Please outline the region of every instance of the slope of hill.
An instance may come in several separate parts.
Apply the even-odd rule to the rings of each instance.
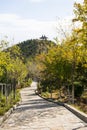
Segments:
[[[49,49],[50,48],[55,45],[55,43],[51,41],[46,40],[42,40],[34,39],[35,40],[30,40],[24,41],[18,44],[17,43],[18,48],[19,46],[22,53],[22,56],[26,58],[34,57],[35,56],[42,53],[47,53]]]

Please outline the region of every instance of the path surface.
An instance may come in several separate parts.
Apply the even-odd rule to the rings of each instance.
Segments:
[[[3,124],[0,129],[1,130],[87,130],[87,124],[82,121],[65,108],[61,106],[59,106],[53,103],[46,101],[45,100],[41,98],[36,95],[35,94],[36,83],[34,81],[32,84],[32,87],[28,88],[25,88],[21,91],[22,101],[21,103],[17,108],[9,117]]]

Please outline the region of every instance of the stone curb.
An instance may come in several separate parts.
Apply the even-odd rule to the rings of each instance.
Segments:
[[[20,101],[18,102],[14,105],[13,106],[13,107],[8,110],[3,116],[0,116],[0,127],[4,121],[10,116],[10,114],[14,113],[13,112],[17,107],[18,106],[19,106],[22,101],[20,96]],[[21,96],[21,93],[20,94]]]
[[[18,102],[14,105],[13,106],[13,107],[8,110],[3,116],[0,116],[0,127],[4,121],[10,116],[10,114],[14,113],[13,112],[17,107],[18,106],[19,106],[22,101],[21,97],[20,96],[20,101]],[[21,91],[20,94],[21,96]],[[22,90],[22,89],[21,88],[21,90]]]
[[[84,113],[78,110],[70,105],[69,105],[65,103],[64,106],[66,108],[78,117],[86,123],[87,123],[87,114]]]
[[[14,106],[8,110],[4,115],[0,117],[0,127],[4,121],[9,117],[12,112],[13,114],[13,112],[16,108],[21,102],[20,100],[16,105],[12,105]]]
[[[64,103],[60,102],[57,102],[52,99],[48,99],[44,97],[43,98],[40,94],[39,95],[37,91],[35,91],[35,94],[47,101],[58,104],[59,105],[64,106]]]
[[[65,103],[57,102],[51,99],[48,99],[43,97],[39,94],[37,93],[39,92],[35,91],[36,94],[42,98],[46,100],[57,104],[63,106],[74,114],[86,123],[87,123],[87,114],[84,113],[78,110],[70,105],[69,105]]]

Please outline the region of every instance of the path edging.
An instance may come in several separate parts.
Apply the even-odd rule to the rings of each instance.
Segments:
[[[46,100],[57,104],[63,106],[74,114],[86,123],[87,123],[87,114],[84,113],[78,110],[70,105],[69,105],[66,103],[57,102],[51,99],[46,99],[48,98],[43,97],[39,94],[37,93],[39,92],[35,91],[36,94],[42,98]]]
[[[82,120],[86,123],[87,123],[87,114],[84,113],[78,110],[70,105],[69,105],[65,103],[64,104],[65,109],[66,108],[73,113]]]
[[[55,100],[44,98],[46,97],[43,97],[39,94],[37,90],[35,90],[35,94],[44,99],[45,100],[49,101],[50,102],[55,103],[59,105],[64,106],[64,103],[53,101]]]
[[[10,115],[16,108],[20,103],[22,101],[19,101],[16,105],[12,105],[14,106],[8,110],[4,115],[0,117],[0,127],[2,124]]]

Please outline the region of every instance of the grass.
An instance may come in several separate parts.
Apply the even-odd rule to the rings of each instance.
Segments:
[[[50,93],[48,92],[43,92],[42,91],[41,96],[45,98],[50,98]]]
[[[7,101],[5,96],[1,96],[0,99],[0,116],[4,115],[5,113],[6,112],[14,105],[19,101],[20,101],[20,94],[18,89],[17,88],[16,93],[15,100],[12,96],[12,92],[7,98]]]
[[[87,92],[84,92],[83,95],[81,96],[80,101],[77,99],[75,104],[72,104],[70,103],[70,105],[72,105],[74,107],[79,110],[87,114]],[[67,97],[66,97],[62,94],[62,97],[60,99],[58,94],[58,90],[54,90],[54,91],[52,91],[52,95],[51,95],[51,93],[48,92],[43,92],[41,94],[42,97],[44,97],[44,98],[52,98],[52,100],[54,100],[54,101],[63,102],[63,103],[65,102],[68,103],[68,100]],[[52,96],[52,97],[51,96]]]
[[[87,104],[82,103],[78,104],[76,103],[72,105],[74,107],[80,111],[85,113],[86,115],[87,113]]]
[[[15,100],[14,97],[13,92],[11,93],[10,94],[7,98],[7,100],[5,96],[0,93],[0,116],[4,115],[9,109],[13,107],[13,105],[14,105],[18,102],[19,102],[21,97],[20,96],[20,91],[22,87],[26,87],[31,86],[29,85],[33,82],[32,81],[30,78],[26,83],[25,81],[23,86],[16,89],[16,91]]]
[[[83,112],[87,114],[87,91],[84,91],[79,102],[78,102],[73,106],[78,107],[76,108]]]

